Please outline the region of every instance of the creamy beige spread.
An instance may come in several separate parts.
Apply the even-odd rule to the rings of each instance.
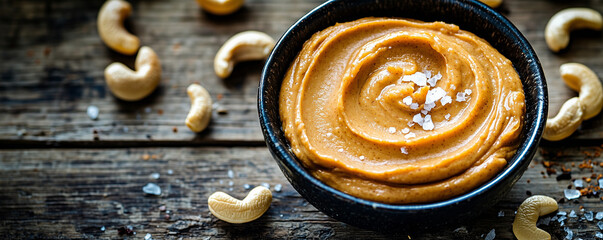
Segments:
[[[303,48],[286,73],[280,94],[280,112],[284,131],[295,154],[312,175],[334,188],[354,196],[379,202],[399,204],[429,202],[447,199],[478,187],[501,171],[516,151],[523,122],[525,104],[521,81],[511,62],[484,40],[469,32],[460,30],[458,26],[441,22],[426,23],[414,20],[387,18],[365,18],[335,25],[316,33],[304,44]]]

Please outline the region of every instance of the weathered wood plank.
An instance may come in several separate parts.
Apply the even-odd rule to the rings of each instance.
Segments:
[[[149,139],[170,144],[203,144],[219,142],[248,142],[258,144],[262,141],[256,110],[256,95],[262,61],[238,65],[233,77],[223,81],[214,75],[212,68],[213,57],[220,45],[232,34],[249,29],[261,30],[276,38],[300,17],[323,1],[279,0],[249,0],[241,11],[227,17],[212,16],[200,10],[194,1],[132,1],[134,12],[127,22],[129,29],[141,38],[143,44],[152,47],[161,57],[164,75],[159,89],[149,97],[139,102],[129,103],[115,99],[104,84],[103,69],[112,62],[120,61],[132,66],[135,57],[123,56],[110,50],[102,44],[96,31],[96,14],[103,1],[2,1],[0,19],[0,54],[0,142],[15,144],[65,146],[111,146],[115,145],[136,146],[148,144]],[[550,102],[550,115],[554,115],[564,101],[576,94],[564,86],[559,77],[558,68],[560,64],[571,61],[581,62],[591,67],[599,76],[603,76],[602,32],[584,31],[573,33],[569,51],[558,54],[549,51],[544,43],[543,30],[549,17],[562,8],[577,6],[591,7],[603,13],[603,3],[593,0],[585,1],[507,0],[500,9],[529,39],[539,56],[548,78]],[[214,114],[212,123],[206,133],[193,134],[182,124],[190,105],[184,89],[192,82],[199,82],[211,92],[212,98],[229,113],[224,115]],[[603,139],[603,115],[585,122],[573,139]],[[100,107],[99,121],[90,120],[85,112],[89,104]],[[98,141],[94,141],[93,130],[97,131]]]
[[[286,181],[266,148],[224,147],[209,147],[205,148],[126,148],[99,150],[95,149],[47,149],[20,151],[0,149],[0,239],[24,238],[67,239],[95,238],[104,239],[123,238],[116,233],[119,227],[131,225],[139,238],[148,233],[159,239],[200,238],[212,237],[222,239],[293,238],[390,239],[396,236],[359,229],[334,220],[319,212],[305,201]],[[527,196],[528,191],[532,194],[543,194],[559,199],[563,198],[563,190],[570,184],[569,180],[555,180],[555,174],[543,178],[543,159],[573,169],[572,178],[591,177],[591,170],[576,167],[585,160],[603,162],[600,147],[588,147],[566,148],[551,147],[542,149],[524,175],[504,200],[475,220],[462,225],[445,227],[431,232],[411,235],[412,239],[480,239],[492,229],[496,231],[497,239],[513,239],[511,227],[515,210]],[[208,210],[206,200],[213,191],[225,191],[242,198],[247,191],[243,184],[257,185],[269,182],[274,195],[272,206],[264,216],[254,222],[246,224],[229,224],[216,219]],[[603,211],[602,199],[583,197],[577,200],[560,203],[560,211],[576,211],[581,218],[580,205],[588,212]],[[578,218],[569,218],[564,224],[574,231],[574,236],[592,240],[597,231],[596,222],[583,221]],[[149,182],[157,183],[162,189],[162,196],[143,195],[142,187]],[[545,227],[559,240],[566,236],[556,221]],[[165,218],[166,213],[159,210],[161,205],[171,212],[169,219]],[[596,165],[592,173],[603,173],[603,167]],[[283,184],[282,192],[274,191],[275,184]],[[150,178],[151,173],[160,173],[159,179]],[[406,234],[397,234],[398,237],[407,238]],[[107,229],[103,232],[99,229],[103,226]],[[232,179],[227,173],[232,170]],[[561,167],[553,166],[560,172]]]

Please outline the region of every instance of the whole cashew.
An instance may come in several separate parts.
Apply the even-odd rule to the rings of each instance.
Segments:
[[[519,207],[513,223],[513,231],[518,240],[530,240],[551,239],[551,236],[544,230],[537,228],[536,223],[539,217],[550,213],[556,211],[558,207],[557,203],[554,199],[547,196],[535,195],[534,196],[527,198]]]
[[[600,13],[592,9],[586,8],[568,8],[556,13],[548,22],[545,29],[545,39],[548,46],[552,51],[557,52],[567,47],[570,37],[570,31],[577,29],[584,29],[586,28],[596,30],[601,30],[603,26],[603,18]]]
[[[135,36],[128,32],[123,25],[124,19],[130,15],[132,11],[132,7],[128,2],[121,0],[109,0],[104,3],[99,12],[97,24],[99,34],[104,43],[112,49],[120,53],[128,55],[134,55],[140,46],[140,40]]]
[[[544,132],[543,133],[543,138],[550,141],[558,141],[563,139],[571,135],[579,127],[582,122],[583,116],[584,115],[583,108],[578,97],[574,97],[566,101],[562,106],[558,114],[553,118],[549,118],[546,123]]]
[[[204,130],[208,125],[210,121],[212,113],[212,100],[207,90],[198,84],[192,84],[187,88],[187,92],[191,101],[191,107],[187,117],[185,121],[186,125],[194,132],[200,132]]]
[[[272,200],[272,194],[270,190],[262,186],[258,186],[249,192],[249,194],[242,201],[234,198],[223,192],[215,192],[209,197],[208,202],[209,209],[213,215],[222,220],[231,223],[244,223],[252,221],[263,215],[268,209]]]
[[[130,101],[140,100],[150,94],[156,88],[160,81],[162,71],[159,59],[155,52],[149,47],[143,46],[140,50],[136,58],[135,65],[135,71],[133,71],[121,63],[112,63],[106,68],[104,73],[107,84],[112,93],[117,97],[123,100]]]
[[[493,8],[495,8],[501,5],[503,0],[480,0],[480,1]]]
[[[257,60],[265,59],[269,54],[275,44],[274,39],[265,33],[256,31],[246,31],[234,35],[224,43],[217,53],[214,60],[214,68],[216,75],[222,78],[227,78],[231,73],[235,64],[240,61]]]
[[[583,106],[584,110],[583,120],[589,119],[600,113],[603,106],[603,87],[597,75],[585,65],[577,63],[568,63],[561,65],[560,70],[561,76],[565,83],[572,89],[579,92],[579,99]]]
[[[232,13],[236,11],[241,8],[244,3],[244,0],[197,0],[197,2],[202,8],[203,9],[213,14],[220,15],[227,15]]]
[[[586,66],[578,63],[565,63],[560,68],[561,76],[564,81],[570,88],[579,92],[579,96],[570,99],[563,104],[558,114],[553,118],[547,120],[543,136],[546,139],[550,141],[557,141],[565,138],[569,136],[579,127],[583,120],[589,119],[600,113],[603,106],[603,88],[601,83],[596,74]]]

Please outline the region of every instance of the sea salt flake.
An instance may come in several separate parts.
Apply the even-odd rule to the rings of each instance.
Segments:
[[[421,87],[426,86],[426,83],[427,79],[425,74],[421,72],[416,72],[415,74],[409,75],[404,76],[402,80],[403,81],[409,82],[410,81]]]
[[[332,135],[332,133],[327,133],[326,135],[327,137],[331,137]]]
[[[345,149],[340,148],[342,149],[338,149],[338,152],[342,153],[344,150]]]
[[[572,218],[576,218],[577,216],[576,212],[573,210],[569,213],[568,217]]]
[[[589,221],[593,221],[594,219],[594,215],[592,211],[588,211],[590,212],[585,212],[584,214],[585,218]]]
[[[420,111],[422,112],[421,113],[426,115],[430,112],[428,110],[424,109]]]
[[[282,184],[276,184],[274,188],[275,191],[277,192],[281,192],[282,188]]]
[[[234,179],[234,174],[233,170],[230,170],[230,168],[227,172],[227,176],[232,179],[233,177]]]
[[[99,115],[99,108],[97,106],[91,105],[87,107],[87,114],[91,120],[97,120]]]
[[[246,191],[247,190],[251,188],[251,185],[247,184],[244,184],[243,187]]]
[[[420,125],[421,126],[423,126],[424,118],[420,115],[422,114],[417,114],[413,116],[413,122],[414,122]]]
[[[567,214],[567,212],[563,211],[561,211],[556,214],[559,216],[566,216]]]
[[[598,180],[598,183],[600,187],[603,187],[603,178],[602,178]]]
[[[558,225],[563,226],[565,225],[565,222],[561,221],[563,222],[559,222],[561,223]]]
[[[502,210],[498,212],[498,217],[504,217],[505,213],[504,215],[504,210],[503,212]]]
[[[560,222],[562,222],[566,220],[568,218],[565,216],[562,216],[558,217],[557,221]]]
[[[403,130],[402,128],[402,133],[406,134],[410,132],[410,129],[408,128],[404,128]]]
[[[583,188],[584,186],[584,181],[581,179],[576,179],[574,182],[574,187],[579,188]]]
[[[407,147],[402,147],[400,148],[401,152],[401,153],[406,154],[408,154],[408,152],[406,148]]]
[[[461,102],[466,101],[466,97],[464,92],[458,92],[456,95],[456,100],[457,102]]]
[[[496,236],[495,231],[495,229],[490,230],[492,231],[488,231],[490,232],[486,235],[485,240],[494,240]]]
[[[104,232],[106,229],[106,228],[107,227],[103,226],[99,229]]]
[[[406,97],[402,100],[404,104],[405,104],[409,106],[412,104],[412,100],[413,100],[411,96],[408,96]]]
[[[427,70],[425,71],[424,71],[426,78],[431,78],[432,72],[433,71]]]
[[[432,111],[430,110],[432,109],[437,105],[434,103],[426,103],[424,106],[424,110],[428,111]]]
[[[413,103],[409,105],[410,107],[410,109],[414,110],[418,109],[419,106],[418,103]]]
[[[408,122],[407,124],[410,128],[411,127],[415,125],[415,123],[411,121],[412,122]]]
[[[597,212],[595,216],[596,219],[598,220],[602,220],[603,218],[603,212]]]
[[[564,196],[569,200],[578,199],[581,195],[580,191],[579,190],[571,189],[564,189]]]
[[[173,174],[173,170],[172,169],[168,169],[167,172],[168,175],[172,175]]]
[[[434,128],[435,127],[433,121],[432,123],[431,115],[426,115],[424,119],[424,122],[422,127],[424,128],[422,129],[429,131],[429,130],[433,130]]]
[[[452,98],[449,96],[446,96],[442,97],[440,101],[443,107],[444,106],[447,104],[452,103]]]
[[[598,221],[600,222],[597,222],[597,225],[600,230],[603,230],[603,222],[602,221]]]
[[[436,102],[437,101],[446,95],[446,91],[443,89],[439,87],[437,87],[427,91],[426,97],[425,104],[432,103]]]
[[[359,158],[360,160],[364,160],[365,158],[365,156],[360,156]]]
[[[568,227],[564,227],[564,230],[567,234],[568,235],[564,238],[569,240],[573,239],[573,231]]]
[[[467,95],[471,95],[472,91],[471,89],[467,89],[463,92]]]
[[[394,127],[389,127],[388,130],[389,133],[394,134],[396,132],[396,128]]]
[[[259,185],[266,187],[268,189],[270,189],[270,184],[264,182]]]
[[[149,233],[147,233],[144,238],[144,240],[152,240],[152,235]]]
[[[595,235],[597,238],[603,238],[603,233],[599,232],[596,232]]]
[[[443,117],[447,120],[449,120],[451,116],[451,114],[447,114]]]
[[[404,137],[407,139],[411,138],[416,137],[416,134],[415,134],[411,132],[411,133],[406,134]]]
[[[150,177],[153,179],[159,179],[160,177],[160,173],[153,173],[149,175],[151,176]]]
[[[452,83],[450,87],[452,90],[456,90],[456,86],[453,84]]]
[[[144,193],[152,195],[161,195],[161,189],[157,184],[151,183],[149,183],[145,185],[142,190],[143,190]]]

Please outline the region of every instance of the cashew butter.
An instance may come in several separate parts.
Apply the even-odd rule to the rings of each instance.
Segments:
[[[521,82],[511,62],[484,40],[469,32],[460,30],[458,26],[441,22],[430,22],[393,18],[364,18],[355,21],[337,24],[314,34],[305,44],[285,75],[280,94],[279,106],[284,131],[294,153],[312,175],[332,187],[356,197],[385,203],[400,204],[431,202],[448,199],[474,189],[490,179],[503,169],[518,147],[525,109],[525,101]]]

